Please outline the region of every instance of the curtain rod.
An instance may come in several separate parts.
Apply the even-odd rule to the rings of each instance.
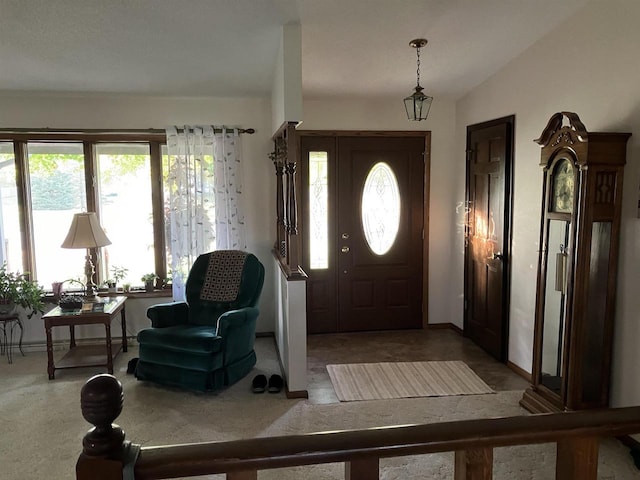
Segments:
[[[7,134],[29,134],[33,133],[62,134],[145,134],[164,134],[167,132],[163,129],[78,129],[69,129],[39,128],[33,129],[27,128],[0,128],[0,133]],[[246,129],[231,127],[223,127],[231,130],[235,129],[242,134],[254,134],[256,129],[250,128]],[[222,133],[222,128],[214,128],[214,133]],[[177,132],[183,132],[184,129],[179,128]]]

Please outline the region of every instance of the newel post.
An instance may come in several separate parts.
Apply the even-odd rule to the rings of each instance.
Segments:
[[[81,408],[83,417],[94,426],[85,435],[83,439],[83,451],[80,455],[76,465],[76,480],[125,480],[133,478],[133,468],[140,447],[125,440],[125,433],[119,426],[112,423],[122,411],[124,394],[121,383],[113,376],[106,374],[100,374],[89,379],[81,389]]]

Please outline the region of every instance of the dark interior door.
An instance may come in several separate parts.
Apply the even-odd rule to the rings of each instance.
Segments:
[[[424,138],[359,138],[339,138],[338,172],[338,270],[339,331],[422,328],[422,258]]]
[[[507,353],[508,327],[509,250],[510,226],[512,140],[513,116],[467,127],[467,195],[468,217],[465,250],[465,308],[464,331],[467,336],[499,360],[505,361]]]
[[[309,333],[418,328],[422,327],[423,231],[424,208],[424,166],[425,136],[398,137],[386,136],[373,137],[365,136],[303,137],[301,141],[304,216],[303,239],[304,267],[309,276],[307,284],[307,316]],[[319,243],[317,237],[322,237],[324,230],[316,227],[323,217],[317,213],[319,200],[327,209],[327,240]],[[312,159],[327,153],[326,179]],[[314,254],[311,244],[326,244],[326,258]]]

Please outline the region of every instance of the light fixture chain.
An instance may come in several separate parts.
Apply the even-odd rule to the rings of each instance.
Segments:
[[[411,47],[416,49],[416,71],[417,83],[412,94],[404,98],[404,104],[408,119],[415,121],[426,120],[433,100],[434,98],[423,93],[423,88],[420,84],[420,69],[421,63],[420,52],[421,48],[426,46],[428,42],[425,38],[418,38],[408,42]]]
[[[416,48],[417,52],[417,86],[420,86],[420,48],[419,46]]]

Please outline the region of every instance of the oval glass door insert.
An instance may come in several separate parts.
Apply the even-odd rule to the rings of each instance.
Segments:
[[[378,162],[370,170],[364,183],[361,206],[361,218],[364,235],[367,243],[372,252],[378,255],[383,255],[389,251],[393,245],[398,234],[400,219],[401,203],[398,182],[392,169],[386,162]]]

